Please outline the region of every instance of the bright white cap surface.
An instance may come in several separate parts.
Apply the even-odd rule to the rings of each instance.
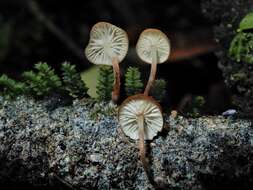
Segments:
[[[112,59],[115,58],[120,62],[123,60],[127,53],[128,49],[128,43],[129,45],[128,38],[126,32],[122,29],[116,26],[106,22],[100,22],[96,24],[95,24],[91,30],[89,43],[85,50],[85,54],[88,60],[93,63],[96,64],[108,65],[112,65]]]
[[[159,104],[156,103],[152,98],[142,95],[136,95],[130,97],[123,102],[119,109],[118,115],[119,123],[122,128],[123,132],[132,139],[136,140],[139,139],[139,127],[137,123],[137,118],[139,114],[143,114],[144,118],[144,128],[145,132],[144,137],[145,140],[151,140],[156,136],[158,132],[162,130],[163,126],[163,118],[161,110]]]
[[[147,29],[143,31],[140,36],[137,43],[136,48],[137,53],[141,60],[142,60],[147,63],[152,64],[152,57],[153,53],[158,57],[156,57],[157,63],[162,63],[168,60],[170,53],[170,42],[168,38],[164,33],[157,29]],[[152,53],[152,51],[156,51],[154,52]]]

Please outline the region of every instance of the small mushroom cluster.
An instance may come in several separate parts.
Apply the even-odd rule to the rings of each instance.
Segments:
[[[140,94],[129,97],[119,106],[118,117],[119,123],[124,133],[132,139],[139,141],[140,158],[143,164],[145,171],[148,176],[148,164],[146,160],[145,140],[152,140],[163,128],[164,122],[161,107],[149,94],[151,88],[154,82],[157,68],[157,64],[163,63],[168,60],[170,53],[170,42],[168,38],[164,33],[157,29],[146,29],[141,34],[138,40],[136,47],[137,54],[141,60],[151,65],[151,69],[149,79],[143,94]],[[111,65],[113,67],[115,79],[114,80],[114,86],[112,94],[112,98],[113,102],[117,102],[119,97],[120,85],[120,72],[119,63],[123,60],[127,53],[129,44],[127,34],[123,29],[106,22],[100,22],[94,25],[90,33],[90,40],[88,45],[85,50],[85,55],[89,61],[95,64]]]
[[[120,92],[120,70],[119,63],[123,61],[128,51],[129,42],[127,34],[124,30],[118,27],[107,22],[98,22],[91,29],[89,42],[85,50],[85,54],[87,58],[91,63],[101,65],[109,65],[113,67],[114,75],[114,83],[112,95],[112,101],[116,103],[118,101]],[[145,29],[141,34],[137,43],[136,48],[137,54],[141,60],[151,65],[151,69],[149,79],[144,92],[144,95],[148,96],[150,90],[154,82],[157,68],[157,64],[163,63],[168,60],[170,53],[170,42],[168,38],[164,33],[157,29]]]

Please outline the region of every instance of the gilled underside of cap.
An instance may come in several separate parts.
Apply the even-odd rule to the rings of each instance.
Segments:
[[[141,34],[137,43],[136,48],[137,53],[140,58],[147,63],[152,63],[152,50],[153,50],[157,51],[155,52],[157,63],[161,63],[165,62],[168,58],[170,54],[170,42],[168,38],[164,33],[159,30],[155,29],[145,29]]]
[[[85,50],[85,54],[88,60],[93,63],[95,64],[112,65],[112,59],[115,58],[120,62],[123,60],[127,53],[128,49],[128,38],[126,32],[120,28],[109,23],[105,22],[100,22],[93,26],[93,27],[90,33],[90,38],[89,43]]]
[[[136,140],[139,139],[139,127],[137,123],[137,118],[139,114],[143,114],[144,116],[145,140],[151,140],[156,136],[158,132],[162,130],[163,124],[163,117],[160,109],[158,105],[148,99],[139,97],[135,99],[126,100],[127,102],[122,104],[122,105],[119,111],[119,122],[125,134],[131,138]]]

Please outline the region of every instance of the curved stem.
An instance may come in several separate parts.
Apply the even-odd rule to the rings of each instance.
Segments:
[[[40,22],[44,25],[47,30],[52,33],[55,37],[59,39],[59,41],[65,45],[73,54],[74,55],[81,60],[82,60],[82,64],[84,64],[84,58],[82,50],[68,35],[56,25],[52,22],[49,18],[41,9],[38,2],[34,0],[30,0],[26,1],[23,1],[27,3],[27,6],[32,15]]]
[[[149,92],[155,80],[156,73],[157,69],[157,54],[156,50],[152,50],[152,61],[150,74],[149,79],[144,92],[144,95],[148,96],[149,94]]]
[[[112,94],[112,100],[114,103],[118,103],[117,102],[119,98],[120,90],[120,72],[119,63],[117,59],[118,58],[114,58],[112,59],[112,63],[114,74],[114,82]]]

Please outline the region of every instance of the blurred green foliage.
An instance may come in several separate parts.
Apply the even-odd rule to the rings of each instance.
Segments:
[[[101,66],[99,69],[98,81],[97,88],[96,86],[97,90],[98,100],[103,101],[101,100],[107,101],[111,100],[111,95],[113,87],[114,80],[114,76],[112,67],[110,66]]]
[[[204,110],[206,102],[205,98],[202,96],[193,96],[192,98],[191,96],[191,101],[183,108],[183,112],[189,117],[194,117],[192,118],[201,117],[199,116],[203,115]]]
[[[204,108],[205,102],[206,102],[204,97],[202,96],[197,96],[193,98],[192,105],[189,115],[193,117],[197,117],[201,116],[202,113]]]
[[[238,62],[244,62],[248,64],[253,64],[253,32],[252,34],[253,26],[253,13],[249,13],[244,17],[240,23],[239,27],[237,31],[238,32],[235,36],[231,42],[229,50],[229,56],[234,60]]]
[[[230,45],[229,54],[230,57],[238,62],[242,62],[241,61],[249,64],[253,64],[253,33],[251,33],[239,32],[234,38],[231,43]]]
[[[135,95],[136,94],[141,93],[141,92],[143,89],[143,84],[141,80],[141,74],[138,68],[136,67],[129,67],[125,75],[125,89],[127,96]]]
[[[239,25],[239,31],[251,29],[253,29],[253,12],[249,13],[241,20],[241,21]]]
[[[150,95],[156,99],[157,101],[162,102],[164,99],[166,95],[166,85],[167,85],[165,80],[161,79],[156,79],[154,82],[154,83],[150,91]]]

